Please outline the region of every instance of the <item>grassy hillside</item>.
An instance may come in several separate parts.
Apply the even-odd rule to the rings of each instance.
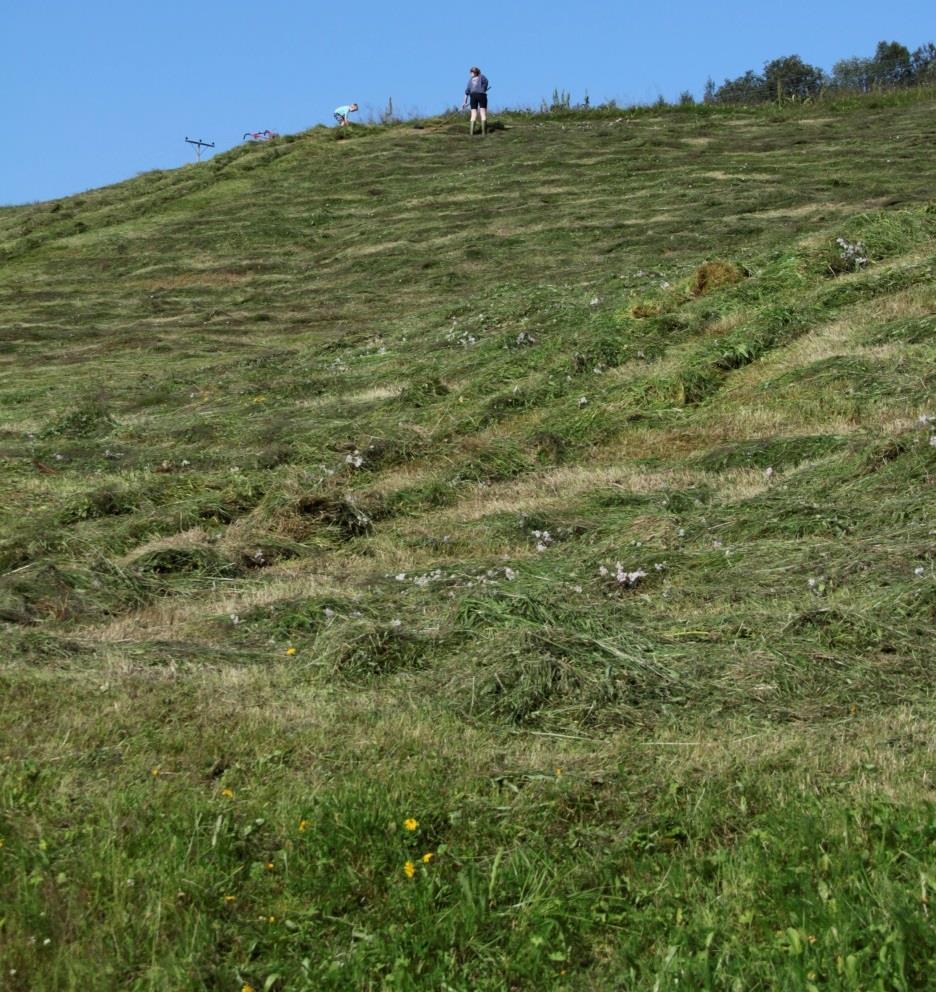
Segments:
[[[5,990],[654,990],[924,990],[936,968],[933,667],[936,296],[935,99],[913,95],[808,108],[503,117],[504,128],[470,141],[462,122],[310,132],[59,201],[0,210],[0,688],[0,986]]]

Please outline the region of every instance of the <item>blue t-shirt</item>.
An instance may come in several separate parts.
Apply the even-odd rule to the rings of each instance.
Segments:
[[[336,108],[334,112],[336,116],[346,117],[351,111],[350,105],[343,105]]]

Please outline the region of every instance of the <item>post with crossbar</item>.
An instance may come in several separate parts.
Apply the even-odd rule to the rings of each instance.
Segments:
[[[201,152],[202,148],[215,148],[215,143],[206,142],[201,139],[191,139],[186,136],[185,139],[186,142],[195,146],[197,162],[200,162]]]

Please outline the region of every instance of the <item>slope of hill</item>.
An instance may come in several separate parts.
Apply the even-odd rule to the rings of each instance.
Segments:
[[[924,989],[934,968],[933,678],[936,260],[933,97],[923,95],[799,109],[504,118],[506,128],[470,142],[460,124],[308,132],[64,200],[0,211],[0,626],[4,715],[0,746],[0,984],[10,990],[688,989]]]

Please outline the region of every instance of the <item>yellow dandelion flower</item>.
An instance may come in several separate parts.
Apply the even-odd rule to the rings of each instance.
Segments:
[[[151,769],[151,775],[154,777],[158,777],[161,770],[159,766],[156,766]]]
[[[276,917],[271,915],[267,918],[267,922],[271,924],[275,923],[276,921]]]
[[[433,852],[427,852],[423,854],[421,859],[424,864],[429,864],[433,860],[434,856]]]
[[[242,987],[241,992],[255,992],[254,987],[251,985],[245,983]]]
[[[236,902],[237,897],[233,895],[224,895],[224,902],[228,904],[232,904],[232,903]]]
[[[404,863],[403,870],[406,877],[412,879],[415,874],[415,865],[412,861],[408,860]]]
[[[273,862],[268,862],[264,864],[266,865],[265,866],[268,871],[270,871],[274,870],[275,866]]]
[[[298,828],[299,832],[305,832],[309,825],[309,821],[302,819],[299,823]]]
[[[555,777],[557,778],[562,776],[562,769],[558,767],[556,768],[555,769]]]
[[[287,656],[293,656],[297,653],[297,649],[293,646],[289,646],[285,652]]]
[[[230,788],[224,788],[221,793],[222,796],[226,798],[234,798],[235,792]]]
[[[404,820],[403,825],[406,830],[412,832],[418,829],[420,823],[414,818],[411,817]]]

